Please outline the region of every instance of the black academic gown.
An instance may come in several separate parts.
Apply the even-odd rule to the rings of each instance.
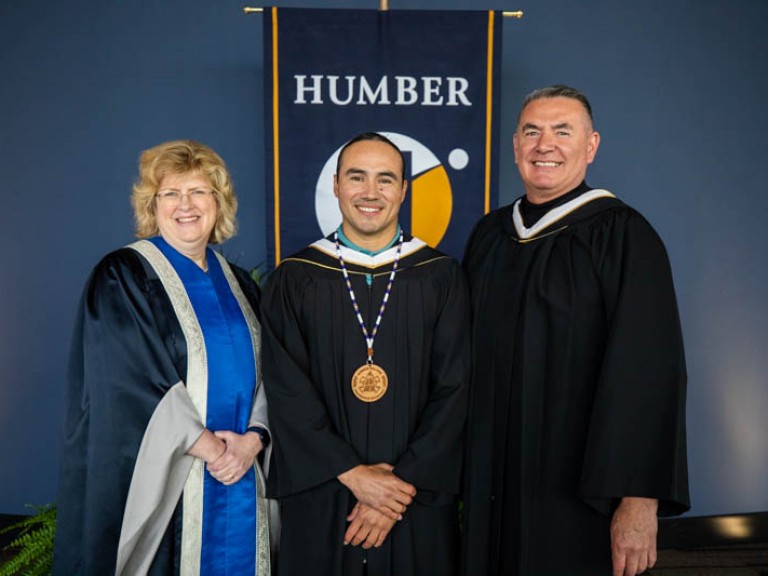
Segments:
[[[373,403],[363,403],[352,394],[350,382],[354,371],[366,362],[366,345],[331,241],[324,240],[285,260],[272,274],[263,295],[263,372],[275,443],[267,493],[281,500],[282,528],[277,566],[279,576],[331,575],[361,575],[366,555],[368,576],[448,575],[458,572],[458,520],[456,498],[459,486],[469,370],[469,303],[464,275],[457,262],[408,237],[389,299],[375,342],[374,362],[387,372],[390,384],[385,396]],[[416,486],[418,494],[401,521],[397,522],[381,548],[368,551],[342,543],[355,498],[335,477],[360,464],[394,464],[396,475]],[[346,262],[360,309],[370,331],[373,326],[392,268],[396,246],[372,260],[356,252],[368,265],[355,263],[354,254],[346,249]],[[369,289],[364,274],[374,275]]]
[[[123,514],[137,456],[144,432],[159,402],[176,383],[186,381],[187,351],[184,335],[166,291],[149,263],[133,249],[123,248],[108,255],[96,266],[86,285],[78,312],[72,343],[66,396],[65,435],[61,459],[54,561],[54,575],[102,576],[114,574]],[[181,510],[179,505],[149,571],[152,576],[178,574],[179,567]],[[259,290],[244,270],[230,266],[256,314],[259,310]]]
[[[463,569],[466,575],[562,576],[611,574],[609,519],[622,495],[658,498],[660,515],[678,514],[689,508],[685,431],[685,362],[675,294],[667,254],[660,238],[641,215],[615,198],[599,198],[570,213],[526,241],[520,239],[513,224],[511,206],[494,211],[481,220],[468,243],[464,264],[469,279],[473,311],[473,373],[464,486]]]

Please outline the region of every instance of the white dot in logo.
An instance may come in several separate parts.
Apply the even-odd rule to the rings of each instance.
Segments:
[[[458,148],[453,150],[449,153],[448,160],[449,164],[452,168],[456,170],[460,170],[464,169],[467,165],[469,160],[467,152],[462,149]]]

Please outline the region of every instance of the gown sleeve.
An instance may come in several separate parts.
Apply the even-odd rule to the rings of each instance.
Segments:
[[[261,337],[257,343],[257,381],[254,391],[253,401],[247,427],[260,427],[266,430],[271,435],[266,394],[264,389],[261,356]],[[239,267],[228,263],[236,278],[238,283],[254,314],[258,325],[259,335],[262,331],[260,306],[261,298],[261,292],[258,286],[246,271]],[[264,452],[263,458],[265,475],[268,471],[272,447],[271,442]]]
[[[661,240],[647,221],[635,211],[616,216],[595,233],[593,256],[602,285],[610,329],[593,409],[583,467],[580,492],[585,501],[607,515],[622,496],[634,496],[658,498],[660,515],[680,514],[689,508],[685,426],[686,371],[682,336],[676,299],[668,256]]]
[[[66,398],[65,426],[58,501],[58,513],[54,565],[54,574],[105,574],[114,573],[122,519],[129,487],[143,435],[155,410],[168,391],[184,378],[176,366],[185,366],[185,346],[175,316],[168,314],[170,304],[159,282],[150,280],[139,256],[125,249],[110,254],[97,265],[86,285],[78,312],[72,343]],[[193,442],[197,438],[193,432],[187,440]]]
[[[453,260],[445,276],[441,312],[434,328],[434,338],[430,354],[429,398],[420,416],[418,425],[406,451],[395,465],[395,474],[419,488],[448,493],[457,493],[459,483],[463,449],[463,436],[468,404],[470,361],[470,319],[468,290],[464,273]]]
[[[362,463],[354,448],[336,433],[322,399],[310,373],[308,351],[301,328],[300,312],[304,289],[290,263],[285,263],[273,272],[265,289],[262,302],[263,348],[263,365],[265,386],[270,410],[270,420],[274,433],[273,465],[268,481],[268,491],[273,498],[288,496],[333,480],[340,474]]]

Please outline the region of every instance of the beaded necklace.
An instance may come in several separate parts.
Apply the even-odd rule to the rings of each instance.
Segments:
[[[367,358],[366,363],[356,370],[352,377],[351,384],[353,392],[357,398],[364,402],[374,402],[380,399],[385,394],[388,387],[388,378],[386,372],[373,362],[374,348],[374,341],[388,302],[403,246],[404,236],[401,229],[396,256],[382,302],[379,308],[378,314],[372,330],[369,334],[360,310],[341,251],[338,235],[338,231],[334,233],[334,240],[338,259],[359,325],[360,325],[367,344]]]

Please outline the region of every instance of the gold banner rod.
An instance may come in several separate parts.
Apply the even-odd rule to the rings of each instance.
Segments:
[[[503,11],[502,14],[504,17],[508,17],[520,19],[523,17],[523,11]],[[251,7],[247,6],[243,8],[244,14],[259,13],[264,11],[264,7]],[[380,11],[388,11],[389,9],[388,3],[389,4],[388,0],[380,0]]]

